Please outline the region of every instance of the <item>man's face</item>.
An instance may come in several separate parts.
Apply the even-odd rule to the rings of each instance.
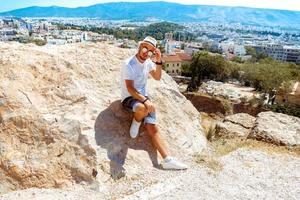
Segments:
[[[149,58],[154,55],[155,47],[154,47],[151,45],[147,43],[142,43],[139,48],[139,57],[143,60],[145,60]]]

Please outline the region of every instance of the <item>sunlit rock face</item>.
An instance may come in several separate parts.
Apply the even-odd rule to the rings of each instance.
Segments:
[[[0,193],[31,187],[48,188],[59,188],[66,187],[79,183],[92,184],[97,183],[100,187],[109,183],[103,183],[110,178],[117,179],[125,175],[131,176],[144,173],[146,169],[150,170],[158,166],[160,157],[152,146],[149,138],[142,126],[138,139],[130,139],[128,132],[132,115],[123,110],[120,104],[120,90],[119,85],[120,69],[124,59],[134,54],[134,50],[125,50],[110,45],[94,43],[39,47],[31,44],[24,45],[17,43],[0,43],[0,176],[1,182]],[[206,141],[200,123],[200,117],[198,112],[193,106],[178,90],[177,85],[165,72],[160,82],[150,79],[148,84],[150,96],[156,106],[159,127],[162,135],[166,141],[170,151],[175,156],[190,156],[201,151],[206,148]]]

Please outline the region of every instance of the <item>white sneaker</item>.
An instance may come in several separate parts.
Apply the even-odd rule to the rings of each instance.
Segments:
[[[172,157],[168,157],[164,159],[161,164],[162,168],[168,170],[183,170],[188,168],[189,167],[185,164],[179,161]]]
[[[141,122],[138,122],[133,118],[130,129],[130,134],[131,138],[136,138],[138,134],[140,125],[141,125]]]

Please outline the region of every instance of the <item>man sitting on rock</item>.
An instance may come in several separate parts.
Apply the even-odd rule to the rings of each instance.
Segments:
[[[121,70],[121,85],[122,105],[127,110],[134,113],[134,115],[130,129],[130,135],[133,139],[137,137],[142,120],[146,129],[152,140],[153,144],[162,156],[163,160],[161,164],[163,169],[187,169],[187,166],[169,155],[167,151],[165,143],[162,139],[156,124],[156,120],[155,107],[147,95],[146,88],[149,73],[156,80],[160,80],[162,75],[162,67],[161,52],[156,47],[157,41],[152,37],[149,36],[139,43],[138,52],[134,55],[125,61],[125,63]]]

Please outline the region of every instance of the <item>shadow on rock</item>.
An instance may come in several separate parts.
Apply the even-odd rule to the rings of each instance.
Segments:
[[[133,116],[122,108],[121,101],[119,100],[113,102],[109,107],[101,112],[98,116],[95,123],[95,136],[97,144],[98,145],[107,150],[107,155],[110,160],[110,171],[112,179],[118,179],[125,176],[125,172],[124,165],[127,153],[129,148],[137,150],[143,150],[147,151],[154,167],[158,167],[157,152],[154,148],[151,143],[151,138],[146,134],[140,134],[146,130],[141,125],[139,136],[135,139],[131,139],[129,135],[129,130],[131,122]]]

